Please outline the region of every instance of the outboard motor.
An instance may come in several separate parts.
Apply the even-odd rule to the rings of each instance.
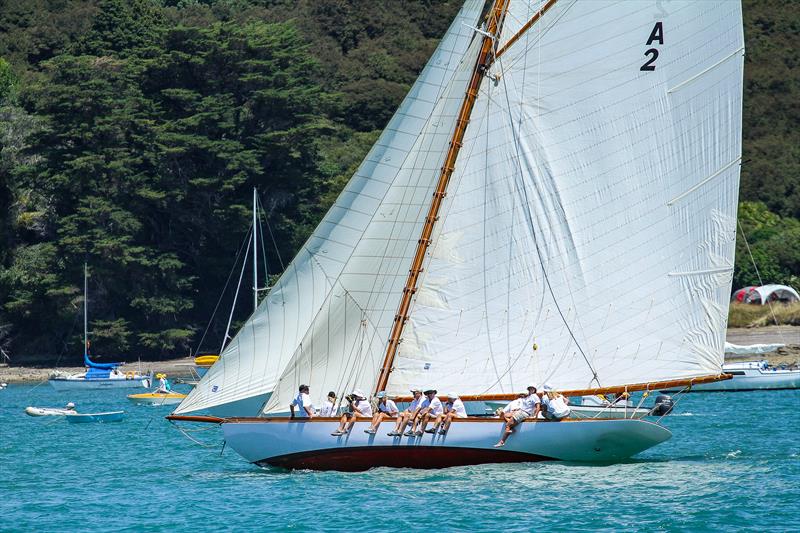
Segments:
[[[651,411],[651,415],[658,416],[663,416],[667,415],[671,413],[674,406],[674,402],[670,396],[665,394],[659,394],[655,399],[654,407]]]

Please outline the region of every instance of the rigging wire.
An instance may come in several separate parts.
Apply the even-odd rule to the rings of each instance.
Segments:
[[[248,232],[241,244],[237,252],[235,260],[219,298],[215,306],[210,319],[198,344],[195,353],[198,353],[207,334],[210,329],[217,311],[224,297],[232,276],[238,264],[242,251],[244,248],[246,243],[249,243],[249,232]]]
[[[744,243],[752,264],[755,270],[760,286],[764,285],[763,281],[755,261],[741,223],[737,216],[737,223],[744,242]],[[777,327],[779,325],[771,300],[767,299],[767,303],[774,322]],[[787,344],[782,332],[777,330],[783,344]]]
[[[229,336],[230,328],[236,304],[238,299],[239,289],[241,285],[245,269],[246,269],[246,259],[249,253],[251,243],[249,237],[253,228],[251,227],[251,231],[248,232],[248,239],[247,248],[245,252],[245,259],[243,262],[243,266],[239,278],[237,286],[237,290],[235,294],[225,333],[219,353],[222,354],[226,343],[230,337]]]
[[[539,243],[537,232],[532,231],[531,234],[533,241],[542,269],[543,278],[552,297],[554,305],[560,316],[569,334],[585,361],[593,375],[592,381],[596,382],[599,386],[603,386],[600,382],[596,371],[592,365],[562,311],[546,270],[544,258]],[[511,107],[510,98],[508,92],[508,84],[504,82],[503,85],[509,118],[512,125],[512,134],[514,138],[514,147],[516,154],[515,159],[520,175],[524,174],[521,164],[521,155],[519,151],[519,146],[520,142],[518,137],[516,128],[513,127],[514,121],[511,112]],[[523,212],[529,227],[534,228],[533,221],[530,214],[530,210],[526,209]],[[521,190],[524,196],[524,201],[525,205],[530,205],[527,189],[523,182]],[[501,57],[497,59],[502,73],[503,69],[504,70]]]

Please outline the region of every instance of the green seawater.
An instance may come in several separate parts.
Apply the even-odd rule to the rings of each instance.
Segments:
[[[800,531],[800,391],[691,394],[681,397],[673,414],[662,421],[674,434],[672,439],[625,463],[605,466],[555,463],[485,465],[429,471],[384,468],[358,473],[265,470],[249,464],[228,448],[221,453],[221,433],[217,427],[190,434],[209,448],[192,443],[163,418],[171,408],[132,406],[124,396],[132,391],[91,391],[59,394],[46,385],[12,386],[0,391],[0,531],[399,531],[508,531],[557,530],[718,531],[723,530]],[[121,423],[72,425],[60,418],[31,418],[23,413],[25,406],[59,406],[73,400],[81,412],[125,409],[129,416]]]

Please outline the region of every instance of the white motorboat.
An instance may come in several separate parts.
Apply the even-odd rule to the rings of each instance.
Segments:
[[[30,416],[36,417],[51,416],[63,416],[75,414],[75,403],[70,402],[63,408],[41,407],[36,407],[30,406],[25,408],[25,413]]]
[[[800,388],[800,368],[788,369],[771,367],[765,359],[761,361],[755,361],[728,363],[723,366],[724,372],[733,376],[730,380],[712,383],[708,383],[692,386],[686,392],[712,392],[735,391],[771,390],[794,389]],[[664,391],[671,392],[681,390],[673,387]]]
[[[659,0],[624,2],[608,0],[495,0],[488,11],[483,0],[467,0],[401,106],[332,207],[258,307],[251,326],[226,346],[221,358],[169,418],[175,421],[220,422],[227,444],[250,462],[296,468],[359,470],[375,466],[442,467],[477,463],[542,460],[615,461],[624,459],[670,438],[669,430],[643,419],[570,419],[559,422],[525,420],[501,443],[504,422],[495,418],[456,418],[446,435],[406,438],[364,434],[367,421],[359,421],[347,436],[332,436],[336,419],[279,419],[304,383],[319,399],[329,391],[364,398],[363,391],[384,392],[403,402],[420,384],[470,402],[509,401],[527,384],[546,382],[566,397],[656,390],[722,380],[723,347],[733,268],[739,174],[744,50],[741,6],[736,2],[681,2],[667,13]],[[241,406],[259,405],[260,417],[206,417],[194,414]]]

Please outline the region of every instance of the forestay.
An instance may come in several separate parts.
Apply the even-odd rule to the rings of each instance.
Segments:
[[[559,0],[494,62],[483,81],[442,211],[387,389],[402,395],[415,383],[466,394],[516,392],[533,380],[568,390],[720,374],[733,263],[741,142],[743,41],[739,2],[593,1]],[[498,49],[502,47],[544,3],[511,1]]]
[[[188,413],[218,407],[280,390],[269,402],[285,408],[300,381],[314,383],[313,397],[320,398],[329,386],[336,390],[366,379],[374,379],[375,367],[379,365],[404,279],[432,188],[431,172],[439,167],[452,127],[452,117],[463,92],[462,73],[456,74],[471,40],[484,2],[480,0],[467,1],[400,107],[342,194],[262,303],[223,352],[219,361],[213,366],[175,412]],[[252,411],[236,415],[255,415]]]

